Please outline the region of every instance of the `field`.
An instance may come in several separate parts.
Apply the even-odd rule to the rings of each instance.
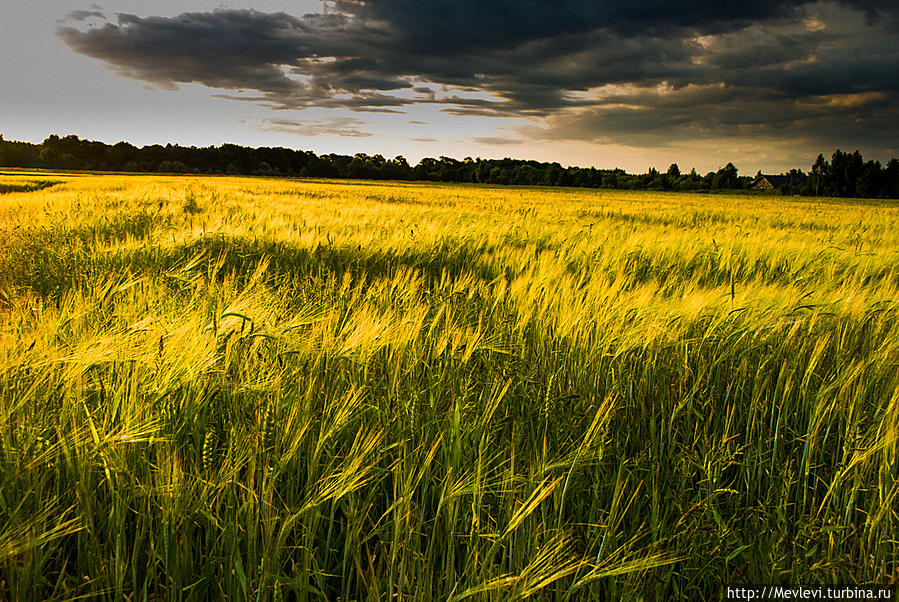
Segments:
[[[728,584],[895,584],[899,578],[899,202],[470,186],[245,178],[85,175],[6,172],[0,183],[0,599],[202,600],[220,598],[263,600],[691,600],[720,598]]]

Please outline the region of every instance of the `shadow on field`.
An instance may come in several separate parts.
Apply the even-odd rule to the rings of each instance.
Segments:
[[[207,237],[179,248],[183,258],[193,256],[202,251],[212,258],[224,257],[223,272],[249,273],[255,265],[264,258],[269,261],[268,273],[290,277],[330,273],[338,276],[348,272],[365,275],[372,279],[393,276],[400,267],[418,269],[428,281],[439,281],[443,275],[454,278],[468,272],[478,279],[489,281],[499,276],[501,271],[483,261],[484,256],[492,251],[491,245],[466,244],[455,241],[445,241],[426,249],[387,250],[360,246],[338,246],[320,245],[314,248],[302,247],[282,242],[260,241],[241,238]]]
[[[347,273],[364,276],[368,282],[395,275],[400,267],[412,268],[420,272],[429,286],[445,277],[452,280],[466,273],[482,281],[491,281],[504,272],[483,260],[493,250],[492,245],[463,243],[447,240],[426,249],[377,249],[359,246],[337,246],[321,245],[311,248],[280,242],[211,235],[187,243],[170,246],[146,245],[136,249],[98,249],[91,244],[92,237],[70,236],[65,244],[49,244],[43,240],[23,240],[7,247],[8,252],[0,265],[0,285],[13,289],[26,288],[43,297],[55,297],[74,287],[88,285],[129,271],[133,276],[158,275],[194,263],[193,269],[203,271],[220,262],[219,277],[227,276],[240,282],[251,277],[256,266],[263,260],[268,260],[267,278],[291,280],[325,276],[338,278]]]
[[[556,255],[573,278],[584,283],[598,278],[617,282],[621,290],[630,290],[651,282],[659,283],[663,295],[680,294],[684,287],[741,287],[747,282],[786,286],[815,280],[866,286],[882,282],[899,283],[892,263],[862,263],[846,257],[842,251],[827,249],[802,261],[775,249],[760,253],[739,252],[725,264],[719,251],[710,247],[695,253],[683,252],[663,253],[638,247],[625,252],[611,252],[603,247],[601,254],[567,255],[549,240],[509,236],[499,243],[456,239],[449,236],[429,246],[414,244],[402,249],[329,244],[313,247],[246,236],[209,235],[178,245],[153,244],[174,227],[172,215],[141,211],[74,226],[65,223],[0,231],[0,287],[9,295],[24,287],[43,297],[57,297],[74,286],[82,286],[124,273],[152,276],[182,267],[202,253],[204,257],[194,269],[205,269],[222,259],[222,272],[239,280],[249,277],[263,257],[269,262],[267,277],[294,279],[329,277],[352,273],[370,282],[386,276],[392,277],[400,267],[415,269],[424,277],[426,286],[432,287],[443,278],[455,279],[466,273],[481,281],[491,281],[503,275],[510,280],[520,273],[523,258],[526,269],[546,251]],[[517,268],[493,258],[511,249],[522,251]],[[703,220],[722,220],[722,215],[711,213],[701,216]]]
[[[33,181],[14,183],[0,183],[0,195],[4,194],[21,193],[27,193],[39,191],[51,187],[65,182],[61,181],[51,181]]]

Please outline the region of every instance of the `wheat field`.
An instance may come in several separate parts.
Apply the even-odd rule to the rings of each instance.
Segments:
[[[718,598],[729,584],[895,584],[899,578],[899,327],[899,202],[370,182],[216,177],[124,176],[4,171],[0,184],[0,599],[207,600],[690,600]]]

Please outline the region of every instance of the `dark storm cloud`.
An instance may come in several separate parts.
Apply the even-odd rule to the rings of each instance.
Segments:
[[[858,144],[860,134],[881,144],[889,144],[899,122],[895,110],[896,96],[884,93],[864,93],[798,100],[781,97],[772,98],[762,91],[754,93],[742,90],[684,88],[678,91],[639,92],[619,98],[621,102],[582,111],[572,116],[551,118],[543,131],[547,139],[575,139],[604,142],[625,141],[635,145],[677,144],[680,140],[718,138],[724,136],[731,138],[783,138],[810,142],[815,136],[816,126],[839,132],[841,139],[850,136]]]
[[[104,61],[124,75],[168,87],[194,82],[218,89],[256,91],[251,97],[231,93],[232,97],[266,103],[274,108],[337,107],[358,111],[395,112],[410,104],[435,104],[451,114],[524,117],[542,120],[541,136],[559,139],[601,140],[652,145],[686,136],[768,136],[799,132],[823,140],[846,134],[846,123],[853,123],[853,135],[884,141],[883,128],[895,128],[899,38],[895,28],[899,8],[884,0],[849,0],[811,3],[804,0],[753,0],[737,3],[703,0],[675,3],[669,1],[505,0],[340,0],[328,3],[327,13],[297,16],[240,9],[144,18],[120,13],[114,21],[86,29],[78,25],[80,14],[58,29],[58,35],[75,51]]]
[[[312,16],[302,20],[283,13],[267,14],[251,11],[232,11],[221,10],[211,13],[186,13],[174,18],[154,17],[144,18],[120,13],[116,22],[83,31],[70,26],[58,27],[58,36],[75,51],[107,62],[124,75],[165,86],[183,83],[200,83],[211,87],[230,89],[255,89],[267,96],[294,94],[301,97],[315,92],[316,82],[302,84],[289,76],[282,67],[315,58],[321,52],[331,55],[328,41],[339,44],[341,36],[354,37],[349,20],[341,17]]]
[[[426,51],[455,52],[461,50],[512,47],[533,40],[606,29],[630,34],[649,31],[655,35],[684,28],[696,28],[705,31],[719,31],[739,28],[751,22],[787,16],[803,4],[803,0],[749,0],[742,2],[723,3],[717,0],[695,0],[687,2],[671,2],[667,0],[646,0],[639,2],[624,0],[607,1],[584,0],[497,0],[483,1],[433,0],[426,2],[415,0],[337,0],[333,5],[344,13],[391,24],[409,42]]]

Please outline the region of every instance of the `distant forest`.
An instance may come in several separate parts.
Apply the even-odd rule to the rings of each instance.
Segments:
[[[137,147],[126,142],[109,145],[102,142],[82,140],[74,135],[62,137],[52,135],[39,144],[4,140],[0,134],[0,166],[76,170],[142,172],[185,174],[215,174],[457,182],[644,190],[694,191],[750,190],[757,177],[741,176],[732,162],[716,171],[701,175],[694,170],[684,174],[674,163],[664,173],[652,168],[645,174],[630,174],[620,169],[563,167],[559,164],[513,159],[425,158],[412,167],[402,155],[388,160],[380,155],[357,154],[352,156],[333,154],[318,156],[314,152],[280,148],[249,148],[227,143],[218,147],[185,147],[171,144]],[[786,174],[788,183],[774,189],[781,194],[876,198],[899,198],[899,160],[893,158],[884,166],[878,161],[865,161],[859,152],[850,153],[836,150],[829,161],[820,154],[808,173],[795,169]]]

